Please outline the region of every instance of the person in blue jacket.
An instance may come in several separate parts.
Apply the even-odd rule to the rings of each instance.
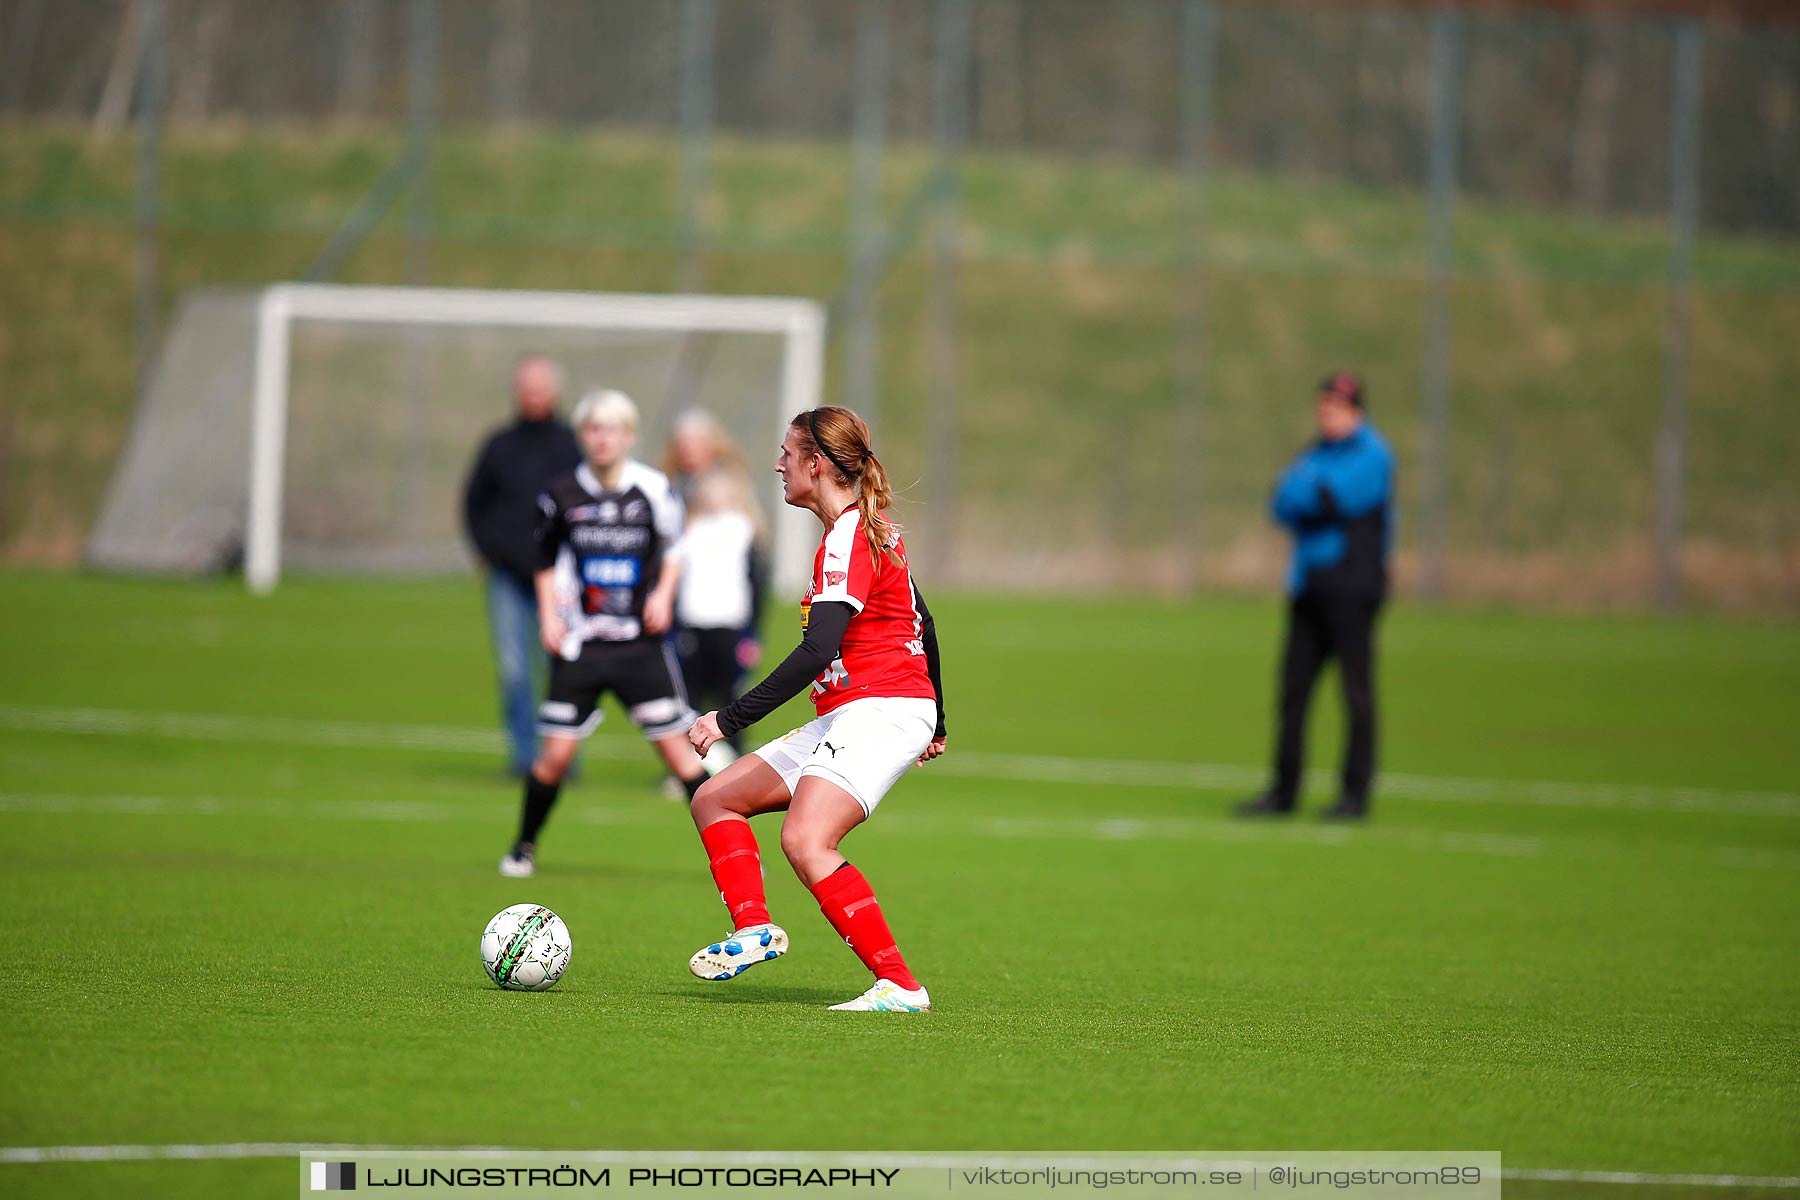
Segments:
[[[1315,405],[1319,439],[1304,450],[1279,478],[1271,502],[1272,517],[1293,534],[1294,550],[1287,581],[1288,613],[1280,679],[1277,744],[1272,782],[1266,792],[1237,806],[1239,816],[1272,816],[1293,813],[1301,782],[1306,714],[1318,673],[1330,659],[1337,659],[1349,728],[1338,797],[1323,815],[1333,819],[1361,819],[1367,814],[1375,763],[1374,628],[1388,588],[1388,559],[1392,541],[1393,456],[1387,444],[1367,420],[1363,385],[1355,375],[1339,372],[1321,381]]]

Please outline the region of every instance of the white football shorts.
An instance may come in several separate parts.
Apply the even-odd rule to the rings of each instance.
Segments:
[[[894,784],[929,746],[935,732],[937,713],[935,700],[917,698],[869,697],[850,702],[753,751],[778,772],[791,797],[801,777],[815,775],[846,790],[869,816]]]

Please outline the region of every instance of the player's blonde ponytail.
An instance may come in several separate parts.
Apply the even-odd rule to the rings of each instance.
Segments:
[[[870,447],[870,433],[867,424],[851,410],[837,406],[826,406],[800,414],[792,422],[802,453],[821,453],[831,465],[840,483],[854,488],[874,568],[879,572],[883,558],[898,566],[901,561],[898,549],[900,527],[888,514],[894,498],[885,469]]]

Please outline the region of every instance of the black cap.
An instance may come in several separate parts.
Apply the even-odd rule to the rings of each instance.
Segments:
[[[1353,373],[1339,371],[1326,376],[1320,383],[1318,389],[1320,393],[1328,393],[1349,403],[1359,409],[1365,408],[1365,401],[1363,384],[1359,377]]]

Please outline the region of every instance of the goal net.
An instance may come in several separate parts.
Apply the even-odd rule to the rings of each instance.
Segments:
[[[658,465],[675,416],[695,407],[713,414],[744,452],[769,526],[777,586],[802,587],[817,534],[805,513],[784,507],[771,461],[790,415],[820,403],[824,317],[817,303],[801,299],[291,285],[251,291],[201,291],[185,296],[163,346],[154,378],[89,544],[89,561],[102,569],[188,573],[243,567],[252,588],[267,592],[287,567],[332,572],[435,573],[465,569],[471,561],[460,524],[462,486],[482,437],[512,418],[511,369],[523,353],[543,353],[562,363],[566,378],[564,413],[590,387],[615,387],[634,397],[644,418],[635,456]]]

